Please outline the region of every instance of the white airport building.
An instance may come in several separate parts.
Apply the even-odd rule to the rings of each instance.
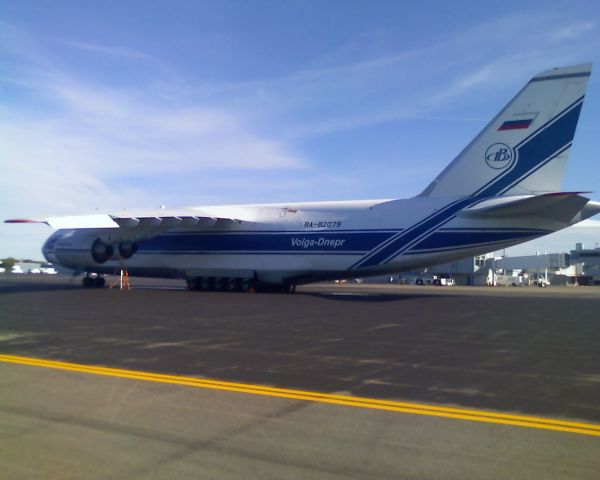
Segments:
[[[423,283],[430,283],[429,277],[444,278],[452,278],[454,283],[458,285],[504,285],[508,286],[543,285],[600,285],[600,248],[585,249],[583,243],[577,243],[575,249],[567,253],[547,253],[516,257],[498,256],[492,253],[463,260],[433,267],[421,272],[414,272],[404,278],[419,276],[428,279]]]

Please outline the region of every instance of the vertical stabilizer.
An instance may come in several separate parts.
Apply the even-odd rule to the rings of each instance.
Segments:
[[[419,196],[487,196],[519,194],[541,194],[560,190],[566,164],[575,132],[587,84],[591,71],[591,63],[545,71],[533,77],[509,103],[439,175]]]

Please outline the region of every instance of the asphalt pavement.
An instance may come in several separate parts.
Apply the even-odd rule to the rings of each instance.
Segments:
[[[510,289],[321,285],[301,288],[297,294],[267,294],[186,292],[181,281],[133,280],[134,291],[85,290],[69,278],[0,277],[0,354],[154,373],[194,377],[277,388],[417,404],[600,424],[600,288]],[[393,412],[151,382],[0,362],[0,466],[16,478],[45,478],[115,478],[169,478],[196,473],[195,478],[507,478],[596,478],[600,467],[600,437],[451,418]]]

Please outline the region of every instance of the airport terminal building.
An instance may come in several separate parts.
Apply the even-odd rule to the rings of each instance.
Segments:
[[[600,285],[600,248],[585,249],[583,243],[577,243],[576,248],[568,253],[547,253],[525,256],[508,257],[496,255],[492,253],[465,259],[432,267],[420,272],[412,272],[392,280],[406,283],[415,283],[421,279],[425,285],[433,283],[433,279],[452,279],[452,283],[458,285],[519,286],[535,285],[548,283],[552,285]]]
[[[509,257],[489,254],[437,266],[429,269],[429,274],[453,277],[455,283],[461,285],[536,285],[546,281],[554,285],[600,285],[600,248],[585,249],[583,243],[577,243],[576,248],[568,253],[548,253],[525,256]]]

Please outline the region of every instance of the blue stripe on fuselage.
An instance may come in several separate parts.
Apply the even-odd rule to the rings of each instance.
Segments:
[[[233,252],[237,251],[250,252],[355,252],[364,253],[398,232],[394,231],[356,231],[334,232],[329,231],[309,232],[239,232],[186,232],[165,234],[140,242],[140,252],[161,252],[165,253],[182,251],[189,252]]]

